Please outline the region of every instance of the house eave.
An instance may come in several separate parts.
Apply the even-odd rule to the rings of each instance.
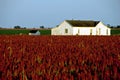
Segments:
[[[78,28],[93,28],[97,26],[72,26],[73,28],[77,27]]]

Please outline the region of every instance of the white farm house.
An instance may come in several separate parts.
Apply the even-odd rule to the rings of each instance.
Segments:
[[[98,21],[89,21],[75,20],[65,20],[65,21],[61,23],[58,27],[52,28],[51,34],[54,35],[110,35],[111,31],[110,33],[111,29],[109,27],[105,26],[102,22]]]

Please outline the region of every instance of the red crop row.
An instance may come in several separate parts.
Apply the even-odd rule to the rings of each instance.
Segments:
[[[120,36],[23,36],[7,36],[3,35],[5,36],[0,36],[0,80],[120,80]]]

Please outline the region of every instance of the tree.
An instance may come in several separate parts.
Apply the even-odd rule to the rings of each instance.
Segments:
[[[20,29],[21,27],[17,25],[18,26],[14,26],[14,29]]]
[[[106,25],[109,27],[111,27],[111,25],[109,24]]]
[[[26,27],[23,28],[26,29]]]
[[[57,28],[59,25],[56,25]]]
[[[40,26],[40,28],[44,28],[44,26]]]
[[[117,25],[117,28],[120,28],[120,25]]]

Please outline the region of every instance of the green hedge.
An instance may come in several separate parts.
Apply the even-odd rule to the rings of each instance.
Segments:
[[[120,29],[112,29],[111,32],[112,35],[120,35]]]
[[[41,35],[51,35],[51,30],[39,30]]]
[[[31,31],[27,29],[22,30],[21,28],[21,30],[13,29],[0,29],[0,35],[10,35],[23,34],[27,34]],[[51,30],[39,30],[42,36],[43,35],[51,35]]]

